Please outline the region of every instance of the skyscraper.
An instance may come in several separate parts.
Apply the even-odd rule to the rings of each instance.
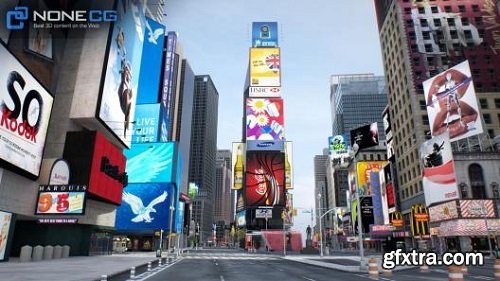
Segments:
[[[218,223],[219,222],[223,221],[224,225],[228,225],[233,219],[232,206],[233,200],[231,194],[231,150],[217,150],[216,167],[216,184],[214,205],[214,221]]]
[[[497,26],[500,21],[498,10],[499,4],[489,0],[460,1],[456,0],[420,1],[398,0],[376,0],[375,4],[388,89],[389,112],[394,139],[395,162],[397,170],[402,211],[409,210],[413,204],[424,203],[421,173],[418,158],[418,148],[430,135],[430,131],[422,82],[455,65],[468,60],[471,67],[474,84],[481,108],[486,133],[482,137],[499,135],[500,131],[500,120],[494,120],[500,106],[500,57],[498,53],[500,46],[494,35],[500,31]],[[457,141],[454,145],[465,143],[479,138]]]
[[[331,89],[330,100],[332,116],[332,123],[333,135],[347,134],[349,139],[349,131],[363,125],[378,122],[379,132],[379,139],[385,139],[385,136],[382,124],[382,117],[381,113],[387,104],[387,96],[384,77],[371,74],[348,74],[344,75],[332,75],[331,80]]]
[[[320,208],[323,210],[329,210],[329,202],[328,198],[329,196],[329,192],[327,186],[327,165],[329,161],[328,151],[326,148],[323,152],[323,155],[314,155],[314,164],[315,186],[315,209],[317,213]],[[322,194],[320,198],[318,198],[318,194]],[[317,220],[316,223],[320,223]]]
[[[175,139],[179,141],[179,149],[182,157],[181,170],[182,168],[181,177],[181,184],[180,182],[181,191],[187,194],[190,158],[190,149],[192,130],[193,103],[194,95],[194,80],[195,76],[188,61],[185,59],[182,61],[181,82],[180,86],[178,107],[179,107],[178,115],[182,117],[177,119],[176,127],[178,128]]]
[[[195,182],[199,187],[198,197],[193,201],[193,220],[200,225],[201,236],[202,242],[209,240],[213,218],[213,213],[214,191],[216,183],[216,154],[218,107],[218,92],[210,76],[208,75],[197,75],[195,78],[195,87],[193,105],[191,147],[190,155],[189,182]]]

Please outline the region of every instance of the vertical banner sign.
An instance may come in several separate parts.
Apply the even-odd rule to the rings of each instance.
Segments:
[[[448,133],[444,133],[423,143],[420,148],[420,158],[423,169],[423,175],[422,179],[426,204],[429,205],[440,202],[459,198],[455,174],[454,162],[451,148],[448,136]]]
[[[390,115],[389,108],[386,108],[386,109],[383,114],[383,122],[384,130],[386,138],[387,155],[388,159],[389,159],[393,158],[394,154],[393,140],[393,136],[392,132]]]
[[[113,24],[112,33],[107,61],[104,78],[104,83],[100,99],[100,107],[98,115],[99,119],[128,147],[130,146],[131,138],[133,130],[133,120],[138,92],[139,77],[140,75],[145,23],[144,10],[141,1],[133,1],[119,0],[117,6],[118,20]]]
[[[470,69],[468,61],[465,61],[423,82],[424,92],[426,98],[427,110],[432,137],[436,137],[448,131],[451,142],[483,133],[483,129]]]
[[[239,190],[237,189],[242,189],[243,185],[244,178],[245,158],[246,153],[245,152],[245,143],[232,143],[232,172],[231,183],[232,189]]]
[[[164,62],[163,84],[162,95],[162,105],[166,108],[167,112],[166,116],[170,116],[170,106],[172,94],[172,87],[174,75],[174,71],[175,53],[177,42],[177,36],[175,32],[168,32],[167,40],[166,45],[166,52]]]
[[[159,134],[159,128],[160,110],[161,104],[157,103],[158,104],[140,104],[136,105],[135,120],[133,138],[133,143],[151,143],[158,142]]]
[[[39,176],[46,136],[53,103],[53,97],[19,61],[0,43],[0,57],[2,61],[0,69],[0,107],[1,111],[0,132],[0,159],[17,167],[36,177]]]
[[[293,179],[294,174],[293,173],[293,155],[292,142],[290,141],[286,141],[288,142],[285,142],[285,186],[286,189],[292,189],[294,188]]]
[[[382,209],[383,219],[383,224],[385,225],[389,224],[389,217],[387,189],[386,188],[387,184],[385,176],[385,169],[384,169],[378,173],[379,178],[380,190],[380,196]]]
[[[428,228],[429,217],[428,210],[424,205],[420,204],[416,204],[411,207],[410,223],[412,236],[422,236],[429,235],[429,226]]]
[[[388,213],[391,213],[396,211],[396,193],[394,185],[394,183],[391,170],[391,163],[388,163],[384,168],[384,178],[386,183],[385,187],[386,193],[387,203]]]
[[[383,175],[383,170],[379,170],[381,171],[375,171],[370,173],[370,181],[372,188],[373,192],[372,201],[373,199],[373,203],[374,223],[377,225],[383,225],[384,223],[384,218],[382,200],[382,194],[381,189],[380,178],[379,173]]]

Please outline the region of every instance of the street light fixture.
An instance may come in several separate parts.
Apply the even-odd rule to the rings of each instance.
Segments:
[[[321,197],[322,197],[321,193],[318,193],[317,198],[318,196],[318,202],[319,210],[318,208],[319,216],[319,234],[320,252],[320,256],[323,257],[323,250],[322,227],[322,223],[321,206]]]
[[[173,205],[173,201],[172,199],[172,204],[169,209],[170,209],[170,219],[169,236],[168,240],[167,255],[167,259],[170,251],[171,242],[171,238],[173,226],[173,212],[175,211],[175,207]]]

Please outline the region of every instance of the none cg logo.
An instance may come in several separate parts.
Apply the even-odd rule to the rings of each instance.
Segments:
[[[68,12],[60,10],[53,10],[35,11],[32,12],[32,19],[33,23],[48,22],[90,22],[94,23],[103,22],[113,22],[117,20],[117,14],[116,10],[73,10]],[[6,13],[6,18],[7,28],[11,30],[18,30],[24,28],[24,22],[29,19],[29,9],[25,6],[18,6]]]

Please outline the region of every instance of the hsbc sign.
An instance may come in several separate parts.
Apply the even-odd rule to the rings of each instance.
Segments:
[[[249,96],[252,97],[280,97],[281,95],[281,88],[279,87],[249,87]]]

